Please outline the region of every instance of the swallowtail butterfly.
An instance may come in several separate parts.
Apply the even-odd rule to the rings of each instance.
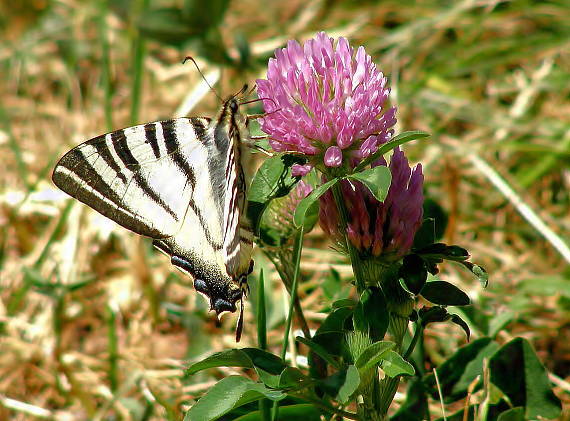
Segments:
[[[211,309],[218,315],[224,311],[236,312],[236,303],[240,300],[241,308],[235,339],[239,341],[243,325],[243,299],[248,290],[247,277],[252,269],[253,232],[246,215],[246,178],[244,173],[250,153],[244,150],[251,142],[247,126],[247,117],[241,112],[235,95],[224,102],[216,118],[179,118],[134,126],[96,137],[77,146],[64,155],[53,170],[53,181],[60,189],[131,231],[152,238],[155,247],[170,256],[172,264],[193,277],[195,290],[208,296]]]

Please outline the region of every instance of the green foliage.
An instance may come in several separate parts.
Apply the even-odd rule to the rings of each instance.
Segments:
[[[358,331],[367,331],[370,337],[374,341],[379,341],[385,336],[389,323],[389,316],[388,307],[384,293],[380,288],[374,287],[368,287],[362,294],[354,313],[354,324]],[[356,322],[359,315],[360,322]]]
[[[524,408],[525,419],[533,419],[538,417],[555,418],[559,416],[561,411],[561,403],[551,390],[549,378],[546,371],[529,342],[523,338],[516,338],[503,346],[490,358],[489,367],[491,375],[490,379],[509,399],[514,406]]]
[[[405,285],[405,289],[413,294],[418,295],[424,286],[426,282],[428,274],[426,265],[423,259],[415,254],[410,254],[404,257],[402,265],[399,270],[399,275],[402,279]]]
[[[437,368],[441,391],[444,401],[449,403],[460,399],[466,396],[469,386],[483,371],[483,360],[490,357],[500,346],[489,338],[481,338],[473,342],[458,349],[453,355]],[[439,394],[434,375],[429,373],[424,379],[424,383],[434,399],[438,398]]]
[[[214,420],[234,409],[250,402],[256,401],[262,398],[266,398],[275,401],[284,399],[286,395],[279,391],[268,388],[262,384],[240,376],[230,376],[221,380],[204,395],[186,414],[184,418],[185,421],[207,421]]]
[[[467,396],[468,390],[473,383],[477,380],[475,391],[483,386],[484,361],[489,360],[490,381],[493,386],[501,390],[503,394],[498,396],[498,401],[487,408],[488,413],[506,420],[511,419],[534,419],[541,417],[552,419],[560,416],[561,404],[557,397],[553,394],[546,372],[529,343],[521,338],[517,338],[502,346],[488,338],[481,338],[461,348],[437,369],[441,393],[446,403],[454,402]],[[425,386],[434,399],[440,394],[433,374],[429,374],[422,379]],[[521,410],[524,416],[521,418]],[[509,405],[505,404],[508,399]]]
[[[424,198],[423,211],[423,216],[424,220],[420,228],[415,234],[413,249],[415,250],[420,249],[441,240],[442,239],[448,224],[448,215],[442,206],[436,201],[428,196]]]
[[[369,346],[359,355],[357,360],[355,361],[355,365],[361,373],[365,372],[376,366],[381,360],[384,360],[389,351],[394,348],[395,344],[391,342],[380,341],[372,344]]]
[[[354,173],[362,172],[363,170],[375,161],[390,151],[399,146],[408,142],[419,139],[424,139],[430,136],[428,133],[419,131],[408,131],[399,134],[395,136],[388,142],[379,147],[377,151],[366,158],[359,163],[354,169]]]
[[[307,215],[311,215],[311,211],[316,205],[319,198],[329,189],[340,180],[336,179],[337,178],[330,180],[320,186],[316,188],[306,197],[299,203],[295,211],[294,218],[294,222],[297,227],[300,227],[306,224],[306,219],[309,219]]]
[[[297,163],[301,163],[304,161],[292,155],[277,155],[266,159],[256,173],[250,185],[248,193],[248,217],[251,222],[255,232],[260,236],[264,235],[261,224],[263,215],[272,200],[285,196],[294,188],[299,179],[291,175],[291,166]]]
[[[435,304],[460,306],[469,305],[470,301],[469,297],[461,290],[450,283],[443,281],[434,280],[426,283],[421,290],[420,294],[429,301]]]
[[[284,421],[295,421],[301,419],[305,421],[321,421],[321,412],[311,404],[298,404],[296,405],[283,405],[279,407],[279,420]],[[258,421],[262,419],[262,414],[259,410],[255,412],[252,412],[235,419],[235,421]]]
[[[356,172],[346,177],[349,179],[354,179],[360,181],[369,189],[372,194],[378,201],[383,202],[388,192],[391,181],[391,171],[385,166],[377,166],[377,167],[366,169],[360,172]]]

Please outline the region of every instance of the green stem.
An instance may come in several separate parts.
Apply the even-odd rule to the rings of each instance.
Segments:
[[[284,284],[289,294],[291,294],[291,291],[293,274],[290,274],[290,267],[289,263],[292,259],[289,252],[284,252],[274,253],[267,251],[265,251],[266,256],[270,259]],[[310,330],[302,309],[298,295],[297,297],[296,295],[294,305],[294,311],[301,329],[306,339],[310,339],[311,335]],[[288,262],[285,266],[282,262]]]
[[[267,337],[266,314],[265,299],[264,286],[265,282],[264,277],[264,272],[262,268],[257,285],[257,322],[258,344],[259,348],[263,350],[267,350]]]
[[[313,398],[310,396],[303,394],[298,394],[293,392],[289,392],[288,395],[294,398],[297,398],[301,400],[307,401],[320,408],[332,414],[340,415],[345,418],[356,420],[360,420],[357,414],[350,412],[344,411],[340,409],[333,407],[327,404],[321,400]]]
[[[291,290],[289,307],[285,330],[282,352],[281,353],[281,358],[284,359],[286,354],[288,342],[292,321],[293,312],[295,300],[297,296],[297,290],[300,268],[300,262],[304,232],[304,228],[302,225],[295,237],[293,249],[293,262],[295,269],[293,277],[293,284]]]
[[[281,358],[285,360],[292,320],[294,306],[297,295],[297,291],[300,269],[300,261],[303,241],[304,233],[304,226],[301,226],[296,235],[294,240],[293,253],[293,265],[295,269],[294,271],[292,287],[291,288],[289,309],[285,329]],[[278,401],[275,401],[272,408],[272,420],[277,420],[279,410]]]
[[[111,79],[110,56],[110,50],[108,36],[108,29],[106,19],[108,11],[108,0],[101,0],[100,5],[99,27],[101,44],[102,61],[101,65],[102,67],[101,80],[104,92],[104,108],[106,127],[107,131],[111,131],[113,128],[112,113],[112,92]]]
[[[264,278],[264,272],[262,268],[257,285],[257,321],[258,343],[259,348],[263,350],[267,350],[267,340],[266,317],[265,297],[264,288],[265,281]],[[259,409],[262,421],[269,421],[271,418],[271,402],[267,399],[259,399]]]
[[[114,393],[117,391],[119,383],[118,376],[118,361],[119,357],[118,350],[118,339],[116,329],[116,317],[115,312],[112,307],[108,305],[107,308],[108,346],[109,354],[108,361],[109,359],[109,371],[108,375],[111,389]]]
[[[346,246],[348,250],[351,262],[357,288],[357,291],[359,295],[363,292],[366,287],[366,284],[364,280],[363,265],[358,252],[349,240],[347,233],[348,219],[349,221],[348,212],[342,195],[341,186],[341,180],[333,185],[331,189],[339,212],[340,222],[340,231],[345,239]]]
[[[131,29],[133,38],[132,42],[133,44],[132,69],[133,77],[131,92],[131,100],[130,121],[132,125],[138,123],[138,116],[140,108],[140,101],[142,85],[143,66],[143,62],[146,50],[145,46],[145,42],[140,32],[133,22]],[[133,2],[133,12],[134,21],[144,13],[148,8],[150,0],[139,0]]]
[[[376,285],[381,279],[382,272],[378,272],[375,267],[370,266],[368,261],[363,261],[360,256],[357,250],[348,238],[347,229],[349,218],[348,211],[342,195],[341,183],[340,181],[333,185],[331,189],[339,212],[340,226],[340,231],[344,237],[347,250],[350,258],[358,294],[360,296],[364,291],[368,283]],[[376,392],[378,384],[377,376],[373,381],[373,386],[369,392],[362,394],[362,402],[357,401],[357,405],[358,419],[370,421],[380,421],[383,415],[378,410],[379,405],[378,396]],[[369,332],[361,332],[368,336]]]
[[[382,282],[382,287],[386,297],[390,314],[389,330],[392,335],[397,346],[396,351],[402,355],[402,347],[404,336],[406,335],[409,322],[409,317],[413,310],[414,306],[414,300],[412,296],[402,288],[399,282],[398,267],[394,265],[389,268],[383,273]],[[383,417],[387,419],[387,412],[392,402],[398,387],[400,380],[400,376],[392,378],[386,377],[380,381],[379,388],[379,395],[380,411]]]
[[[423,327],[418,323],[415,330],[414,335],[406,351],[403,356],[407,360],[415,348],[416,345],[423,332]]]

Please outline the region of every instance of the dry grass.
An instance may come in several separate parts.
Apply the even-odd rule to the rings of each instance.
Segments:
[[[111,11],[103,13],[97,1],[26,0],[18,8],[0,4],[0,96],[0,227],[0,419],[126,419],[181,419],[184,409],[213,384],[213,373],[183,378],[186,362],[220,349],[233,347],[233,315],[218,324],[187,279],[172,270],[167,259],[151,250],[150,245],[58,192],[49,179],[54,164],[64,151],[84,140],[107,131],[100,19],[102,12],[109,44],[112,95],[110,105],[113,128],[129,126],[132,94],[131,37],[130,27]],[[355,44],[364,44],[391,80],[394,101],[399,107],[399,130],[421,129],[434,134],[428,142],[407,146],[407,152],[424,166],[428,196],[435,199],[449,212],[450,221],[444,241],[464,246],[490,274],[491,284],[486,291],[465,272],[446,265],[444,277],[468,290],[479,310],[490,315],[511,311],[514,317],[498,337],[502,342],[515,335],[530,338],[553,377],[556,393],[566,404],[570,401],[570,323],[569,178],[570,134],[568,11],[562,2],[458,2],[445,5],[430,1],[416,4],[314,1],[306,8],[300,0],[264,7],[254,0],[233,2],[223,24],[223,36],[231,46],[236,32],[246,35],[254,55],[270,52],[289,37],[306,38],[318,30],[349,37]],[[171,116],[200,79],[193,67],[180,65],[182,56],[195,53],[190,46],[181,51],[155,42],[147,42],[139,123]],[[302,288],[303,302],[313,326],[317,326],[324,300],[317,286],[333,262],[347,279],[347,266],[327,248],[325,240],[316,232],[305,255],[307,286]],[[431,329],[427,344],[431,361],[439,362],[465,340],[462,334],[446,324]],[[269,290],[272,297],[270,345],[278,346],[284,313],[282,288],[275,281]],[[242,72],[225,68],[219,90],[227,94],[263,75],[262,66]],[[211,114],[219,102],[209,93],[191,114]],[[256,344],[252,313],[248,312],[242,347]],[[216,67],[197,57],[205,73]],[[256,267],[270,267],[259,254]]]

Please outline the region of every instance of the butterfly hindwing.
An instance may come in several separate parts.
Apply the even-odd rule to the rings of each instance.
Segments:
[[[246,194],[246,182],[243,170],[242,140],[248,137],[244,116],[239,113],[237,101],[230,97],[215,119],[195,118],[181,118],[140,125],[116,131],[91,139],[68,152],[58,163],[53,174],[53,181],[62,190],[128,229],[154,239],[153,245],[170,256],[173,264],[194,277],[195,288],[209,297],[211,308],[218,313],[236,310],[236,301],[241,300],[247,284],[246,280],[252,265],[251,259],[253,236],[245,214]]]

